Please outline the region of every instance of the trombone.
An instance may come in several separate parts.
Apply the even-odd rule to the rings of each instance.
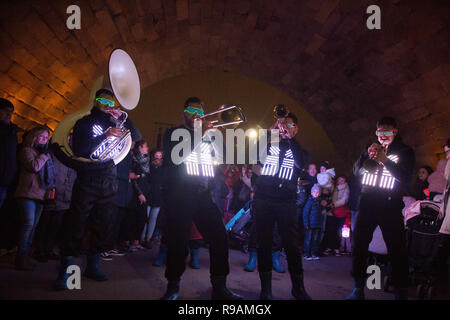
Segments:
[[[246,121],[246,118],[242,111],[242,109],[236,106],[229,106],[223,105],[217,111],[206,114],[200,117],[200,120],[214,115],[219,114],[217,119],[211,121],[214,128],[222,127],[232,125],[238,125],[238,124]]]

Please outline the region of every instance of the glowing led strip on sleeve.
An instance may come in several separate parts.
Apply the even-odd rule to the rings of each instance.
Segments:
[[[211,152],[212,154],[212,149],[211,144],[202,142],[184,161],[188,175],[195,176],[214,177],[214,171],[212,157]]]
[[[261,173],[263,175],[275,176],[278,171],[278,178],[285,180],[291,180],[293,174],[294,162],[293,153],[289,148],[285,153],[282,162],[281,166],[279,166],[279,161],[280,151],[279,147],[270,146],[269,153],[267,157]]]
[[[373,187],[377,186],[378,188],[391,190],[394,188],[395,184],[395,179],[388,170],[384,167],[383,168],[380,181],[378,185],[376,185],[378,180],[378,174],[380,170],[373,174],[371,174],[365,170],[365,171],[362,178],[362,184],[364,185],[373,186]],[[396,155],[390,155],[386,157],[397,164],[400,158]]]

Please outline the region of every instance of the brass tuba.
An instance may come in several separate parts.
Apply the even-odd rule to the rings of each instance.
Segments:
[[[133,61],[129,55],[122,49],[114,49],[110,56],[108,66],[108,76],[101,76],[95,82],[91,91],[87,107],[64,118],[55,129],[52,139],[52,143],[56,145],[64,155],[72,160],[87,163],[95,163],[104,162],[111,160],[116,164],[123,160],[130,150],[132,142],[130,131],[123,127],[129,114],[121,110],[119,116],[110,118],[116,123],[116,127],[123,129],[121,137],[110,137],[104,140],[92,153],[89,159],[75,156],[69,144],[68,138],[74,126],[77,121],[90,113],[95,97],[96,91],[103,87],[110,87],[119,103],[124,109],[131,110],[137,106],[140,96],[140,82],[137,70]]]

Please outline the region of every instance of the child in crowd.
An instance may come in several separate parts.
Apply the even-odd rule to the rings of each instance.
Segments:
[[[346,255],[350,255],[351,253],[351,213],[347,213],[346,219],[342,229],[341,240],[340,249],[340,253]]]
[[[304,251],[304,256],[305,260],[319,260],[318,254],[319,250],[320,242],[320,237],[322,225],[322,217],[320,201],[321,188],[316,183],[311,190],[311,194],[308,199],[304,207],[303,212],[303,221],[305,230]]]

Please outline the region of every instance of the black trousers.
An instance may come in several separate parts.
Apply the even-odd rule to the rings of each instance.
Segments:
[[[288,262],[288,269],[291,274],[303,274],[302,258],[297,218],[296,207],[295,201],[290,201],[281,202],[258,199],[255,199],[253,204],[255,211],[256,224],[258,247],[258,272],[271,272],[272,268],[272,245],[275,221],[277,223],[282,241],[282,246],[285,248]]]
[[[384,240],[386,244],[392,268],[392,281],[395,288],[407,288],[409,285],[409,277],[408,256],[406,244],[406,236],[402,212],[403,204],[401,198],[389,198],[385,195],[363,193],[361,197],[359,212],[355,222],[355,226],[352,239],[352,257],[353,277],[363,279],[367,277],[367,268],[368,248],[371,241],[373,233],[376,227],[380,226]]]
[[[212,201],[210,193],[207,190],[202,192],[194,190],[173,190],[165,201],[166,227],[164,234],[168,249],[165,276],[168,280],[175,280],[181,277],[185,269],[186,261],[189,251],[189,239],[192,222],[194,222],[205,241],[209,242],[210,258],[210,272],[212,276],[225,276],[229,274],[228,251],[228,243],[227,236],[222,216],[218,208]]]
[[[101,253],[110,249],[109,235],[111,234],[113,218],[116,210],[114,203],[118,187],[116,177],[106,176],[79,176],[76,180],[73,189],[71,207],[64,218],[63,225],[63,239],[61,249],[62,256],[78,256],[80,253],[82,242],[87,227],[89,228],[90,234],[90,240],[88,252],[91,254]]]
[[[64,215],[67,210],[60,210],[58,211],[44,211],[41,215],[36,231],[35,237],[33,242],[35,249],[36,254],[46,254],[51,253],[53,249],[59,240],[59,236],[61,235],[61,227]]]
[[[123,241],[129,241],[140,240],[142,232],[145,226],[147,215],[147,204],[139,205],[141,204],[135,204],[137,205],[126,208],[126,212],[123,218],[120,230],[120,239]]]
[[[249,240],[248,247],[249,251],[257,251],[258,246],[257,235],[256,220],[253,213],[252,219],[251,220]],[[282,249],[282,243],[281,236],[280,236],[277,223],[275,223],[274,228],[273,236],[272,251],[274,252],[283,250]]]
[[[324,237],[322,241],[322,248],[325,249],[329,248],[334,250],[340,248],[341,236],[342,228],[345,222],[345,217],[340,218],[333,216],[327,216]]]

